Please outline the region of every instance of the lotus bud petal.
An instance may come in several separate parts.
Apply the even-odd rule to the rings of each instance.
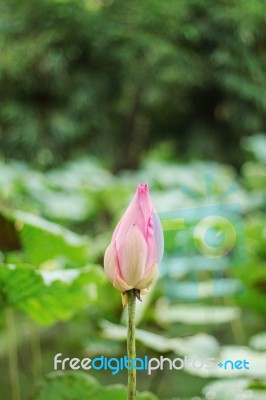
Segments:
[[[156,279],[158,275],[158,265],[161,260],[163,255],[164,241],[163,233],[160,220],[152,205],[147,184],[139,184],[134,197],[115,229],[110,244],[105,252],[104,261],[104,268],[107,276],[115,288],[123,293],[131,289],[136,289],[142,294],[147,292],[150,286]]]

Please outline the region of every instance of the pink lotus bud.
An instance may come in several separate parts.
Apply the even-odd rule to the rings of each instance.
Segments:
[[[163,255],[164,239],[160,220],[151,203],[149,192],[147,184],[139,184],[135,195],[114,231],[111,242],[105,253],[104,260],[104,267],[108,278],[112,283],[115,288],[122,292],[132,289],[137,289],[143,292],[156,280],[158,273],[158,264],[161,260]]]

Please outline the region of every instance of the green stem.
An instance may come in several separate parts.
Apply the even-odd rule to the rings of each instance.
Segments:
[[[231,327],[235,341],[235,343],[239,345],[243,345],[245,344],[247,340],[244,327],[242,322],[241,317],[240,317],[232,321],[231,322]],[[227,305],[231,307],[236,307],[236,303],[234,299],[235,298],[225,297],[224,300],[225,305]]]
[[[31,348],[33,364],[33,373],[35,384],[42,376],[42,356],[41,349],[40,336],[40,332],[38,327],[35,323],[34,321],[30,321],[31,337],[30,344],[31,342]]]
[[[128,323],[127,346],[127,352],[128,360],[132,360],[136,358],[135,334],[135,318],[136,298],[134,289],[127,291],[128,295]],[[128,370],[128,400],[136,400],[136,369],[132,368]]]
[[[7,308],[5,312],[7,331],[8,350],[9,360],[9,369],[11,386],[12,396],[12,400],[21,400],[20,390],[19,375],[18,363],[17,350],[16,329],[14,316],[14,312],[11,308]]]

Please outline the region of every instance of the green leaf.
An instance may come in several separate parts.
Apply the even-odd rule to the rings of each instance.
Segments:
[[[195,325],[218,324],[227,323],[239,318],[240,318],[241,313],[240,309],[236,307],[216,306],[210,306],[197,304],[189,305],[184,305],[180,304],[176,305],[169,305],[164,302],[158,302],[156,309],[156,316],[158,321],[162,324],[167,324],[177,322],[181,323]]]
[[[216,360],[217,362],[215,367],[211,369],[206,368],[198,369],[192,365],[187,371],[192,374],[206,378],[214,377],[219,378],[235,378],[244,376],[245,377],[251,377],[255,379],[264,379],[266,375],[266,352],[261,352],[255,351],[247,347],[236,346],[232,345],[222,346],[219,355],[217,355]],[[249,369],[243,368],[242,369],[232,368],[231,364],[225,369],[218,366],[219,361],[223,363],[227,360],[232,360],[233,362],[239,360],[245,360],[250,363],[248,364]]]
[[[243,294],[245,292],[245,288],[243,284],[240,280],[228,278],[214,279],[206,281],[195,281],[195,274],[186,276],[182,281],[178,281],[173,279],[165,278],[161,281],[161,285],[162,285],[165,291],[165,295],[169,300],[174,302],[187,301],[198,301],[198,299],[218,297],[234,296]],[[179,271],[180,275],[182,274],[182,271]]]
[[[21,242],[23,248],[27,255],[29,262],[38,265],[48,260],[55,258],[69,259],[70,260],[81,263],[85,263],[88,258],[88,240],[68,230],[57,224],[48,221],[36,215],[16,210],[14,211],[6,210],[1,212],[5,220],[12,223],[17,233],[16,240]]]
[[[211,398],[217,400],[233,400],[237,399],[242,400],[246,399],[253,400],[264,400],[266,397],[266,390],[250,390],[249,386],[250,382],[248,379],[233,379],[227,380],[218,380],[211,383],[206,386],[203,390],[203,392],[207,399]]]
[[[249,345],[256,350],[261,351],[265,351],[266,349],[266,332],[261,332],[251,337],[249,341]]]
[[[42,383],[37,389],[33,397],[33,400],[45,400],[49,399],[58,400],[85,400],[92,399],[92,396],[96,394],[100,387],[96,379],[87,374],[79,372],[53,372],[48,375]]]
[[[89,266],[79,269],[57,270],[51,271],[37,270],[28,265],[5,265],[0,265],[0,307],[12,306],[23,311],[40,324],[51,324],[59,320],[67,320],[80,308],[90,304],[96,304],[100,296],[100,290],[106,282],[105,276],[102,270],[96,266]]]
[[[32,400],[44,400],[48,399],[59,400],[124,400],[127,398],[127,387],[123,385],[112,385],[104,387],[99,384],[97,380],[89,375],[82,372],[73,372],[68,371],[66,372],[53,372],[47,375],[45,379],[35,392]],[[137,393],[136,400],[159,400],[156,396],[148,392],[141,393]]]
[[[93,205],[89,204],[89,199],[85,198],[81,191],[75,192],[64,192],[54,191],[46,189],[36,193],[34,191],[33,195],[34,199],[38,201],[39,207],[43,214],[51,219],[59,220],[62,221],[62,220],[81,221],[85,220],[89,215],[93,213]]]
[[[147,347],[159,352],[167,352],[172,351],[179,355],[187,355],[191,354],[202,357],[212,357],[219,353],[219,345],[217,341],[213,336],[202,333],[196,334],[196,335],[184,338],[168,338],[158,334],[139,329],[136,329],[136,340],[137,340]],[[104,337],[115,340],[122,341],[126,340],[127,334],[127,330],[124,326],[120,326],[109,322],[110,321],[102,321],[101,325]]]

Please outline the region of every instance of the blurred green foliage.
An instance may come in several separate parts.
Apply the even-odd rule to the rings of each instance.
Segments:
[[[165,231],[165,254],[161,267],[160,278],[150,294],[137,304],[137,329],[138,355],[181,357],[191,353],[198,357],[215,357],[219,359],[246,357],[253,365],[251,376],[235,378],[234,392],[230,385],[230,371],[211,370],[206,375],[201,370],[170,372],[162,376],[156,373],[149,381],[143,370],[138,373],[139,390],[150,390],[162,399],[171,399],[177,395],[182,399],[190,399],[202,393],[208,399],[208,393],[213,392],[230,400],[250,389],[254,400],[259,400],[264,397],[265,351],[265,284],[266,280],[265,259],[265,174],[255,171],[265,171],[264,137],[254,136],[242,145],[250,152],[239,179],[232,167],[212,162],[194,162],[186,165],[161,161],[152,154],[138,171],[124,171],[117,175],[109,173],[98,160],[89,157],[69,162],[57,168],[43,173],[22,162],[14,161],[0,163],[0,219],[1,223],[0,238],[0,305],[1,311],[0,356],[7,361],[6,343],[10,334],[5,325],[6,312],[12,310],[17,328],[17,345],[23,372],[22,389],[23,400],[30,394],[36,399],[45,398],[50,391],[61,400],[71,386],[70,400],[76,395],[85,396],[93,380],[86,375],[77,373],[49,374],[40,385],[33,385],[30,367],[41,370],[45,375],[51,372],[53,356],[59,352],[68,357],[124,356],[126,349],[125,313],[122,309],[120,295],[107,280],[102,269],[103,253],[108,244],[114,227],[133,194],[137,183],[144,180],[149,182],[153,203],[161,216],[164,211],[193,209],[204,206],[239,204],[243,210],[245,232],[239,231],[238,236],[245,234],[247,257],[237,256],[238,265],[234,265],[234,258],[212,261],[193,253],[186,253],[183,249],[193,247],[192,219],[185,229],[172,235]],[[115,377],[107,372],[94,371],[93,375],[99,380],[95,396],[103,396],[107,399],[125,395],[125,387],[107,385],[127,382],[123,371]],[[3,376],[1,382],[5,394],[10,390],[10,383]],[[37,341],[41,346],[36,354],[36,345],[31,351],[28,345]],[[223,377],[223,392],[217,383]],[[153,399],[152,395],[141,394],[142,398]],[[197,280],[191,280],[191,273],[197,274]],[[162,224],[166,230],[170,220]],[[23,356],[27,361],[27,365],[23,365]],[[215,270],[220,274],[213,276]]]
[[[111,385],[108,387],[101,386],[95,379],[87,374],[78,372],[69,372],[64,374],[60,373],[51,373],[37,390],[34,399],[39,400],[44,400],[51,397],[55,400],[72,400],[74,399],[85,400],[89,399],[94,400],[124,400],[127,396],[127,388],[122,385]],[[159,400],[156,396],[151,393],[146,392],[144,393],[137,393],[136,400]]]
[[[119,0],[40,0],[36,3],[29,0],[0,1],[0,82],[1,86],[0,103],[0,142],[1,154],[6,157],[24,158],[46,168],[57,165],[67,159],[90,152],[104,158],[115,170],[127,167],[136,168],[148,148],[152,148],[160,141],[168,140],[172,145],[172,152],[180,157],[205,157],[227,162],[239,167],[244,159],[238,145],[243,135],[265,131],[265,114],[266,110],[265,79],[266,58],[264,49],[266,31],[264,17],[266,10],[266,2],[242,0],[223,1],[197,0],[166,1],[152,0],[145,1],[131,0],[126,2]]]
[[[139,399],[194,399],[200,396],[205,400],[212,398],[232,400],[248,397],[252,400],[265,399],[266,236],[265,231],[266,190],[265,90],[266,84],[265,25],[266,3],[259,0],[178,0],[130,0],[126,2],[119,0],[0,0],[0,339],[0,373],[1,399],[10,400],[16,373],[7,374],[6,364],[15,365],[17,356],[22,400],[88,398],[121,399],[126,396],[126,375],[113,376],[107,371],[88,374],[68,372],[63,374],[51,372],[54,354],[61,352],[67,357],[123,356],[126,352],[125,313],[122,309],[120,295],[107,280],[102,268],[104,251],[110,240],[113,229],[132,196],[139,182],[149,182],[153,203],[158,212],[189,209],[216,204],[223,207],[235,202],[242,207],[245,230],[237,232],[241,240],[240,254],[213,264],[195,254],[187,254],[184,249],[193,247],[194,220],[177,233],[166,231],[175,221],[165,222],[165,254],[159,280],[150,293],[137,304],[137,329],[138,355],[180,357],[192,351],[196,356],[220,359],[246,357],[254,365],[249,376],[232,376],[217,369],[203,375],[200,370],[182,371],[160,371],[148,380],[145,370],[138,373],[138,389],[145,392],[138,394]],[[231,263],[235,256],[239,265]]]

